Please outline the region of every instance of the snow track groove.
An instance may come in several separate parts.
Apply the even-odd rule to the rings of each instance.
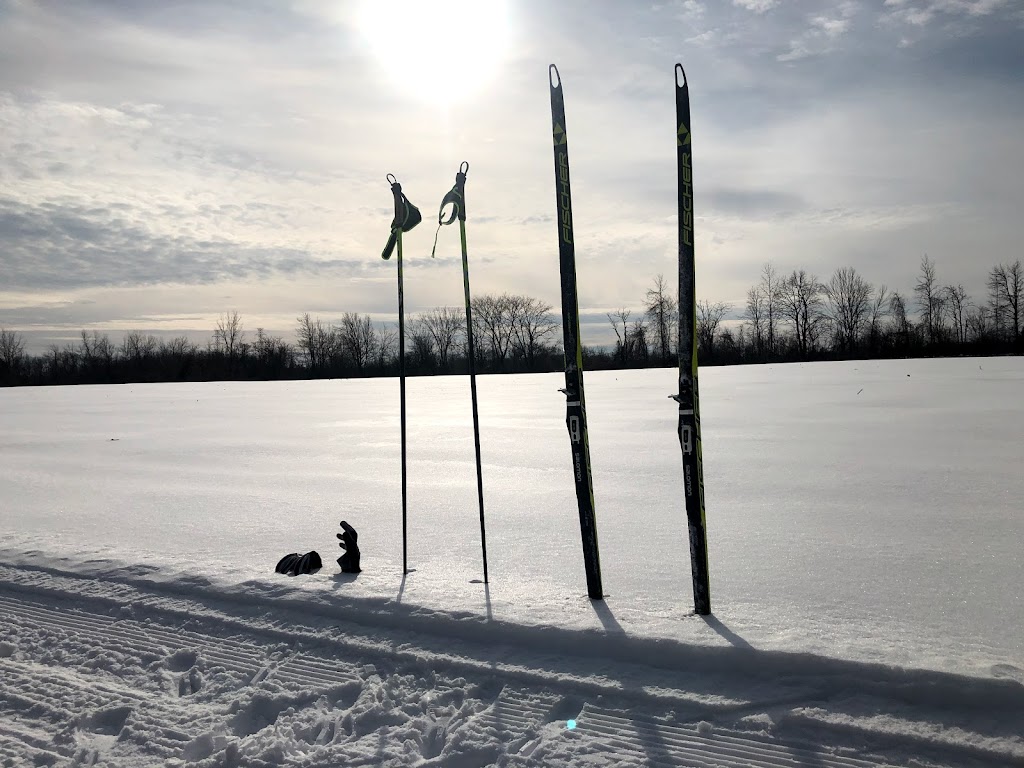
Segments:
[[[179,583],[166,590],[163,582],[118,583],[52,570],[13,569],[0,564],[0,766],[38,763],[115,766],[252,764],[326,767],[340,764],[464,768],[481,765],[534,766],[719,766],[723,768],[868,768],[915,765],[918,754],[928,752],[928,767],[1024,765],[1014,724],[1024,702],[1013,681],[979,684],[963,693],[964,709],[951,708],[926,740],[914,715],[927,693],[956,687],[946,677],[930,688],[909,674],[907,684],[891,692],[903,701],[881,722],[863,714],[888,706],[885,675],[861,681],[842,668],[771,682],[772,668],[754,679],[698,671],[618,665],[616,677],[603,676],[592,660],[545,652],[531,657],[512,645],[494,648],[458,637],[444,640],[446,653],[437,651],[436,638],[346,623],[312,614],[306,618],[291,604],[242,607],[205,589],[187,593]],[[977,705],[988,693],[1004,708],[1002,719],[980,723]]]
[[[75,609],[71,612],[25,601],[15,601],[0,595],[0,616],[6,616],[13,622],[37,625],[49,629],[78,635],[101,647],[123,649],[136,652],[140,659],[147,655],[164,656],[171,650],[202,648],[204,657],[211,666],[216,666],[251,677],[262,667],[263,660],[253,649],[242,644],[185,631],[173,631],[129,620],[114,619],[107,616],[82,613]]]
[[[480,716],[480,724],[486,728],[493,728],[504,737],[520,738],[528,734],[545,720],[559,700],[556,696],[535,694],[527,691],[514,689],[506,686],[488,710]]]
[[[298,654],[289,657],[281,663],[268,669],[264,679],[287,685],[317,689],[327,689],[357,683],[361,677],[345,665],[314,657],[307,654]]]
[[[639,751],[646,755],[651,764],[678,765],[710,764],[724,768],[742,768],[753,765],[769,768],[798,768],[803,765],[824,768],[875,768],[889,764],[835,755],[806,745],[788,744],[740,733],[690,726],[680,726],[586,705],[577,722],[577,731],[608,743],[613,749],[623,749],[629,758]]]

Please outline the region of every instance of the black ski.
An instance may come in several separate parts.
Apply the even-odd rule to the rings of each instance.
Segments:
[[[553,128],[554,158],[561,284],[563,331],[566,387],[561,391],[566,395],[567,425],[570,437],[588,591],[590,599],[603,599],[603,593],[587,430],[582,363],[582,346],[580,341],[567,140],[562,86],[557,68],[552,64],[549,68],[549,79]]]
[[[699,410],[695,275],[694,227],[689,97],[686,76],[682,66],[677,64],[675,70],[676,89],[679,253],[679,290],[678,294],[679,320],[678,354],[679,366],[679,393],[672,396],[679,404],[678,431],[682,452],[685,506],[687,515],[695,610],[697,614],[706,615],[710,613],[710,594]]]

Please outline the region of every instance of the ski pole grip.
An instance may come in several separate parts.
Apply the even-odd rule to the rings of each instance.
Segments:
[[[469,166],[468,161],[463,161],[456,176],[455,188],[460,198],[460,204],[458,208],[458,216],[459,220],[464,222],[466,219],[466,210],[465,187]]]
[[[381,255],[383,260],[389,260],[394,250],[397,243],[398,229],[392,229],[392,231],[384,249],[383,250]]]
[[[401,186],[392,174],[388,174],[388,179],[391,183],[391,190],[393,194],[394,202],[394,217],[392,227],[400,226],[404,218],[404,207],[402,201],[403,196]]]
[[[401,220],[404,216],[404,207],[402,203],[403,194],[402,196],[401,186],[393,174],[388,173],[386,178],[390,185],[394,198],[395,214],[392,222],[390,235],[385,247],[382,252],[382,259],[386,260],[390,259],[397,243],[397,236],[400,229]]]
[[[457,217],[460,221],[466,221],[465,198],[465,182],[469,167],[469,163],[464,161],[460,166],[454,187],[445,195],[440,206],[438,220],[439,226],[452,224]],[[445,219],[445,207],[452,204],[452,209],[447,219]]]

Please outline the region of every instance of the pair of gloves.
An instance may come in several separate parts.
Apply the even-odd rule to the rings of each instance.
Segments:
[[[342,573],[361,573],[360,562],[360,551],[357,543],[358,535],[355,529],[345,521],[341,521],[342,532],[336,535],[343,553],[337,560]],[[280,560],[275,568],[275,572],[291,576],[314,573],[320,570],[322,566],[321,558],[316,551],[311,551],[302,555],[291,553],[285,556]]]

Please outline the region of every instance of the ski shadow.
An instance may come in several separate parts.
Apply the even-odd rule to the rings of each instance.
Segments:
[[[621,625],[614,616],[610,608],[604,599],[599,600],[591,599],[590,602],[592,607],[603,626],[606,634],[617,634],[624,635],[625,631]]]
[[[716,617],[712,614],[701,616],[705,623],[719,635],[729,642],[733,647],[749,650],[754,650],[753,646],[747,641],[727,627]]]

